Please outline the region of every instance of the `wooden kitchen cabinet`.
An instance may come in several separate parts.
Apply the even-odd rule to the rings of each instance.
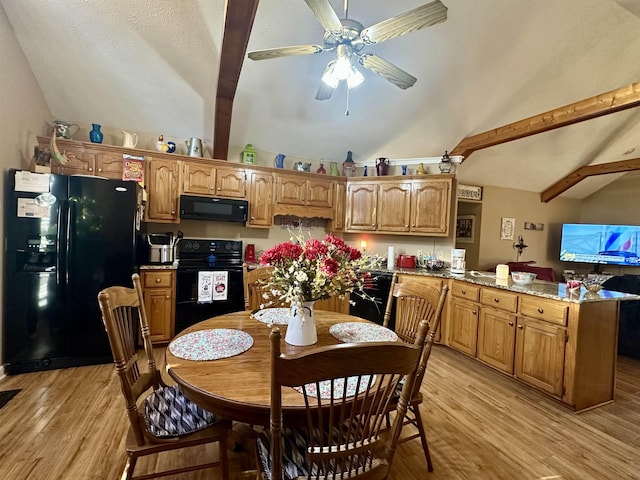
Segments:
[[[411,182],[400,182],[398,183],[380,183],[378,191],[378,210],[376,218],[377,231],[382,232],[410,232],[410,226]]]
[[[330,225],[330,231],[334,232],[337,231],[343,231],[345,227],[346,201],[346,183],[340,182],[333,182],[335,194],[334,197],[334,217]]]
[[[452,178],[442,179],[416,180],[412,183],[411,202],[411,217],[410,222],[411,228],[411,232],[433,235],[448,235],[450,222]]]
[[[480,313],[478,329],[478,350],[477,355],[478,359],[509,374],[513,374],[516,314],[518,306],[518,295],[509,291],[485,287],[481,287],[480,292]]]
[[[478,324],[479,308],[477,304],[453,297],[451,301],[451,307],[447,330],[448,337],[447,344],[452,348],[471,356],[476,356],[477,348]]]
[[[547,394],[578,411],[613,401],[615,386],[615,371],[619,305],[619,301],[570,302],[563,299],[518,292],[504,288],[495,288],[453,279],[451,286],[450,308],[446,320],[446,344],[514,378]]]
[[[210,162],[186,161],[183,164],[183,193],[189,194],[236,198],[246,198],[246,176],[244,168],[229,166],[230,167],[216,166],[212,166]]]
[[[346,212],[346,231],[375,231],[377,227],[378,187],[378,183],[355,183],[347,182],[347,189]]]
[[[127,150],[121,148],[115,147],[115,151],[111,151],[110,146],[97,146],[94,148],[86,143],[60,139],[55,139],[59,149],[69,158],[69,162],[65,165],[61,165],[56,163],[52,163],[51,168],[51,172],[56,174],[71,175],[92,175],[115,179],[122,180],[123,168],[123,155]],[[50,146],[50,138],[38,137],[38,145],[41,150],[49,151]]]
[[[328,179],[311,179],[307,178],[303,175],[296,175],[278,174],[276,180],[276,204],[283,205],[313,206],[318,207],[333,208],[333,183]]]
[[[249,185],[249,213],[246,225],[250,227],[261,228],[270,228],[273,224],[273,217],[274,179],[273,174],[255,170],[247,170]]]
[[[391,234],[412,235],[448,236],[449,232],[452,193],[454,179],[454,175],[438,175],[428,176],[423,175],[414,177],[399,177],[403,180],[391,180],[371,181],[349,180],[347,186],[347,203],[346,230],[353,232],[366,231]]]
[[[147,172],[145,176],[146,180],[148,197],[145,218],[148,221],[168,223],[179,223],[179,201],[180,167],[179,163],[173,160],[158,159],[148,157],[146,163]]]
[[[563,379],[565,360],[566,329],[557,325],[525,317],[519,317],[516,332],[515,377],[555,396],[563,396]]]
[[[150,338],[153,343],[166,343],[170,341],[174,335],[175,315],[175,294],[176,274],[176,270],[158,269],[140,270],[143,294],[145,309],[150,330]]]

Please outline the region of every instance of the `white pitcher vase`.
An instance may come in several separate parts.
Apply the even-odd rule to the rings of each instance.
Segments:
[[[285,339],[286,343],[297,346],[303,346],[312,345],[317,342],[317,336],[316,327],[314,319],[314,301],[302,302],[301,306],[292,305],[290,311]]]

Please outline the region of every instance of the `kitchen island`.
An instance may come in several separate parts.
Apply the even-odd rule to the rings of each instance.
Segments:
[[[435,279],[448,283],[450,288],[441,335],[442,343],[548,395],[576,411],[582,411],[614,401],[619,309],[621,301],[639,300],[640,296],[605,290],[592,294],[583,287],[574,291],[567,291],[565,284],[538,280],[528,285],[516,285],[510,280],[498,280],[490,272],[469,272],[459,275],[453,275],[447,271],[431,271],[419,269],[397,269],[399,282],[424,283],[425,288],[433,285]]]

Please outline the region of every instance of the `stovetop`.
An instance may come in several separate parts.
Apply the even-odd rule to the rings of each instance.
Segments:
[[[179,268],[192,267],[241,267],[242,263],[242,241],[230,240],[200,239],[191,239],[183,238],[177,245],[177,250],[179,262]]]

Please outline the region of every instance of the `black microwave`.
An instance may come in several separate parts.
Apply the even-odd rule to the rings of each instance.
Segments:
[[[246,223],[248,212],[248,202],[245,200],[217,198],[193,196],[182,195],[180,198],[180,215],[181,219],[189,219],[213,221],[220,221]]]

